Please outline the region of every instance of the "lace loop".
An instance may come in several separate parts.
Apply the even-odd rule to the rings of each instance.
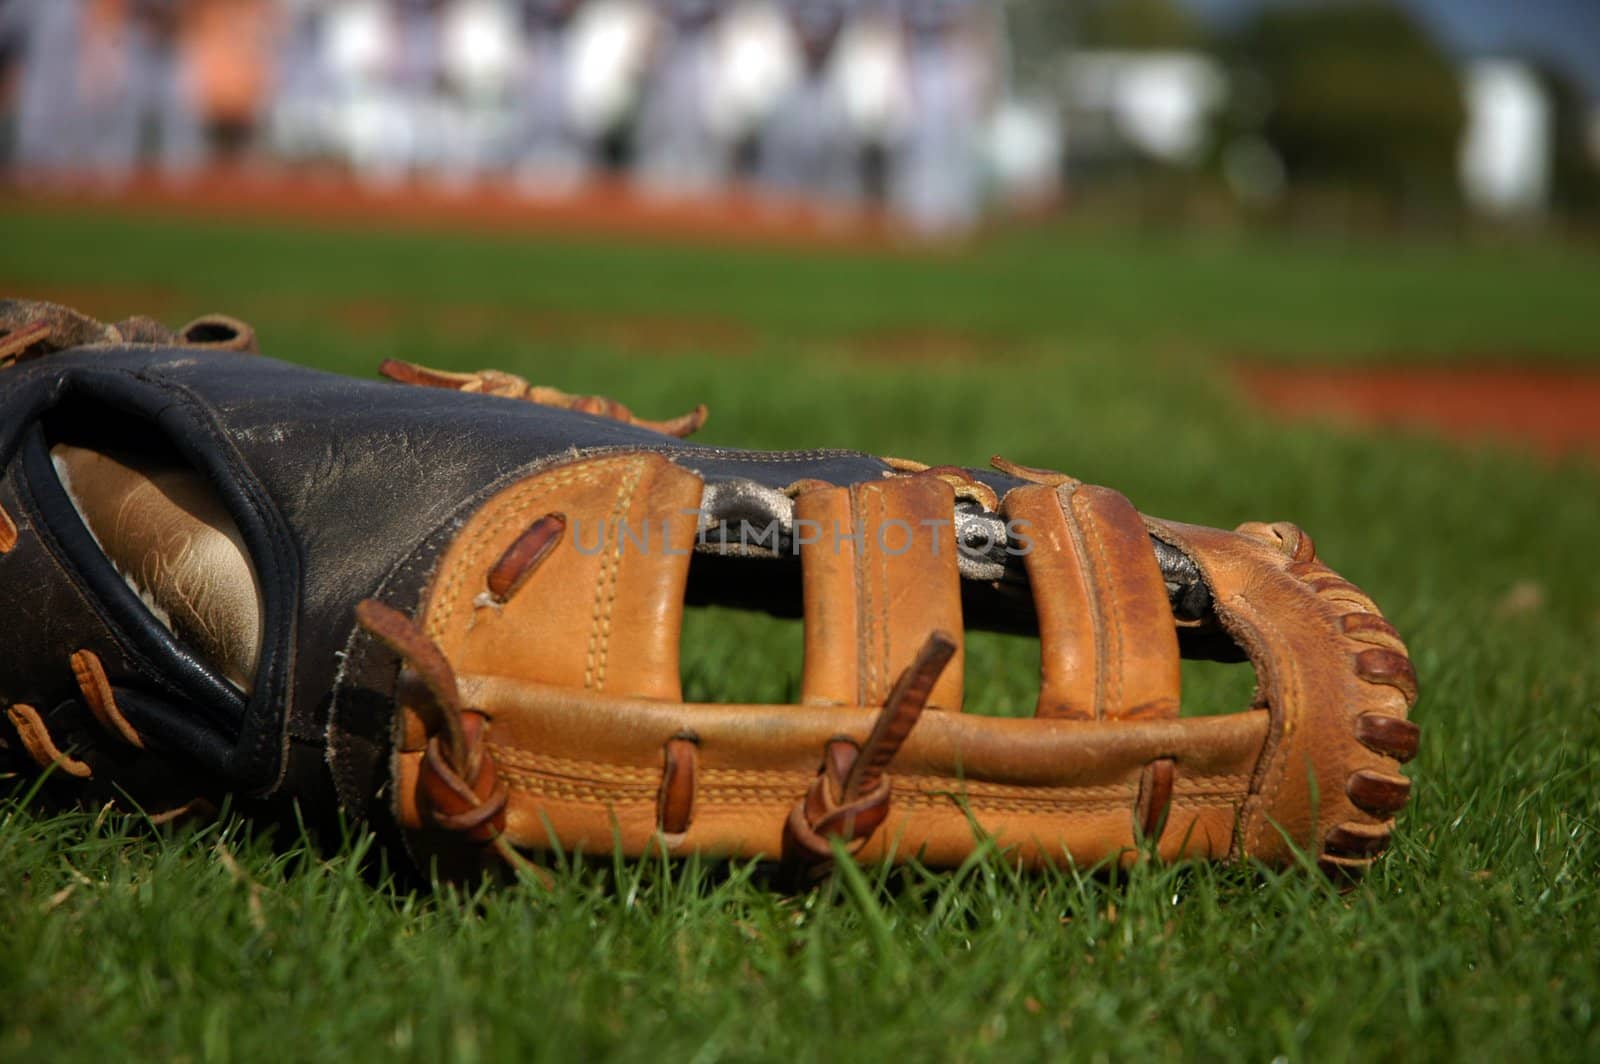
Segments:
[[[956,643],[948,634],[938,630],[930,634],[909,666],[900,674],[864,743],[858,745],[846,736],[828,742],[821,769],[806,793],[791,809],[786,831],[795,856],[824,861],[832,856],[830,838],[840,838],[854,850],[863,845],[888,817],[892,788],[887,770],[921,716],[934,686],[956,651]]]
[[[370,598],[357,605],[356,612],[359,625],[399,655],[405,666],[401,685],[409,688],[403,697],[424,715],[429,734],[419,783],[430,805],[430,817],[439,828],[463,833],[477,842],[494,842],[502,829],[509,792],[485,746],[486,717],[479,711],[463,706],[453,669],[438,646],[403,613]]]

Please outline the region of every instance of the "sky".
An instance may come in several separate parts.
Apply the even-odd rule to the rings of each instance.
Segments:
[[[1460,55],[1519,54],[1545,60],[1574,77],[1593,99],[1600,103],[1600,0],[1397,0],[1416,15],[1453,52]],[[1223,23],[1242,17],[1265,3],[1295,0],[1184,0],[1192,9]]]

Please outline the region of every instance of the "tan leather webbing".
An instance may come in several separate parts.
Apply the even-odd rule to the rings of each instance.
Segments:
[[[444,555],[426,607],[426,631],[459,670],[513,675],[531,681],[626,696],[670,700],[681,699],[679,641],[689,560],[694,544],[702,482],[694,474],[647,454],[598,459],[533,477],[491,499]],[[508,600],[491,590],[488,578],[531,528],[552,514],[563,515],[561,536]]]
[[[882,706],[895,681],[934,630],[948,631],[956,642],[956,652],[934,688],[927,708],[961,711],[964,664],[958,552],[953,521],[955,495],[951,485],[934,476],[910,476],[846,487],[817,486],[800,494],[796,501],[796,535],[804,574],[805,652],[802,686],[804,702],[814,705]]]
[[[1001,510],[1025,538],[1025,561],[1033,588],[1041,638],[1041,680],[1037,715],[1086,719],[1174,717],[1178,710],[1180,663],[1176,634],[1161,573],[1146,538],[1141,517],[1123,496],[1107,488],[1075,484],[1023,486],[1007,494]]]
[[[1014,488],[1001,507],[1021,535],[1043,637],[1041,691],[1035,720],[916,710],[916,705],[959,711],[961,607],[953,486],[939,475],[904,475],[848,487],[801,484],[794,504],[806,619],[801,706],[682,704],[678,644],[701,479],[654,453],[583,458],[505,488],[466,523],[437,568],[421,617],[427,636],[457,669],[465,717],[481,716],[483,750],[505,787],[504,822],[487,841],[473,834],[482,802],[461,814],[442,807],[429,787],[427,753],[440,745],[421,714],[407,711],[394,764],[397,812],[418,855],[550,847],[776,857],[794,851],[796,816],[817,837],[801,848],[824,859],[839,836],[864,858],[914,854],[932,865],[957,864],[971,854],[976,830],[1027,863],[1133,861],[1144,846],[1163,856],[1288,858],[1279,830],[1339,868],[1360,866],[1382,847],[1407,785],[1394,758],[1415,750],[1415,730],[1404,719],[1416,686],[1403,646],[1364,597],[1315,560],[1308,538],[1288,527],[1245,526],[1237,533],[1149,523],[1202,570],[1225,628],[1251,656],[1262,679],[1261,707],[1226,717],[1177,718],[1179,662],[1175,627],[1145,522],[1117,492],[1067,481]],[[871,789],[846,787],[852,755],[892,763]],[[917,670],[913,660],[949,632],[950,668]],[[905,675],[926,686],[899,708],[889,689]]]

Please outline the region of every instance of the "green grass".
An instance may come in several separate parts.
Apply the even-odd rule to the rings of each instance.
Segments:
[[[1009,233],[967,254],[793,252],[553,238],[541,241],[423,232],[362,232],[353,227],[321,232],[290,224],[199,224],[98,212],[34,212],[0,201],[0,278],[29,290],[67,282],[110,312],[130,289],[194,314],[247,300],[254,317],[289,319],[318,332],[332,314],[426,329],[441,304],[455,309],[447,326],[459,335],[477,320],[511,326],[607,317],[735,326],[752,333],[745,344],[831,341],[845,335],[951,334],[997,358],[1042,338],[1054,344],[1209,352],[1267,358],[1600,358],[1600,257],[1577,247],[1519,243],[1470,247],[1447,243],[1296,240],[1213,231],[1176,235],[1046,225]]]
[[[110,813],[52,815],[15,803],[0,807],[0,1059],[370,1057],[707,1059],[987,1059],[1203,1057],[1595,1059],[1600,1051],[1600,584],[1592,559],[1600,522],[1600,474],[1589,464],[1545,465],[1511,452],[1270,422],[1242,403],[1216,367],[1234,354],[1364,360],[1399,351],[1440,359],[1474,353],[1581,360],[1600,354],[1600,260],[1569,250],[1330,245],[1041,230],[935,259],[312,231],[0,213],[0,287],[85,297],[103,315],[135,313],[130,295],[159,297],[164,317],[222,308],[254,321],[277,356],[365,374],[385,354],[461,369],[493,365],[569,389],[613,394],[648,414],[709,402],[708,442],[759,446],[840,445],[974,465],[996,452],[1119,487],[1149,512],[1227,526],[1251,518],[1297,520],[1336,568],[1371,591],[1408,639],[1422,680],[1424,743],[1394,851],[1353,894],[1298,871],[1142,867],[1116,882],[1064,872],[1018,878],[990,856],[955,874],[848,872],[810,893],[778,893],[748,868],[562,863],[554,887],[422,895],[361,872],[364,840],[314,851],[281,833],[275,845],[236,820],[165,834]],[[792,698],[801,664],[794,625],[695,615],[684,643],[689,697]],[[975,708],[998,712],[1031,703],[1038,651],[1019,639],[974,638],[967,676]],[[680,330],[668,354],[586,324],[601,318],[737,323],[740,342]],[[1238,670],[1190,670],[1185,695],[1198,704],[1237,704],[1249,687]],[[887,331],[962,338],[919,359],[862,340]],[[542,315],[585,325],[552,333],[536,326]]]

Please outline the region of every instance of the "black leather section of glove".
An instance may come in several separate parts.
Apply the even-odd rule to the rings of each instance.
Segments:
[[[353,615],[354,604],[374,595],[404,609],[415,604],[438,556],[464,519],[505,483],[573,453],[618,448],[656,450],[713,482],[747,480],[778,489],[804,478],[842,484],[879,479],[891,471],[881,459],[846,450],[756,452],[698,446],[617,421],[513,400],[334,375],[256,356],[130,344],[81,348],[36,357],[0,371],[0,502],[19,524],[19,543],[0,562],[0,701],[54,707],[75,694],[68,656],[80,648],[99,653],[134,725],[244,791],[264,795],[330,784],[322,759],[329,742],[365,746],[350,762],[371,763],[386,740],[393,682],[392,658],[376,669],[364,663]],[[103,424],[161,439],[204,476],[237,525],[255,565],[264,598],[263,647],[254,689],[248,700],[168,634],[111,569],[56,479],[48,454],[52,434]],[[972,621],[1003,627],[1008,612],[1031,620],[1031,604],[1018,589],[972,581]],[[1021,483],[998,472],[974,471],[1000,494]],[[328,723],[340,687],[365,693],[340,707],[333,730]],[[347,801],[367,784],[339,787]]]

